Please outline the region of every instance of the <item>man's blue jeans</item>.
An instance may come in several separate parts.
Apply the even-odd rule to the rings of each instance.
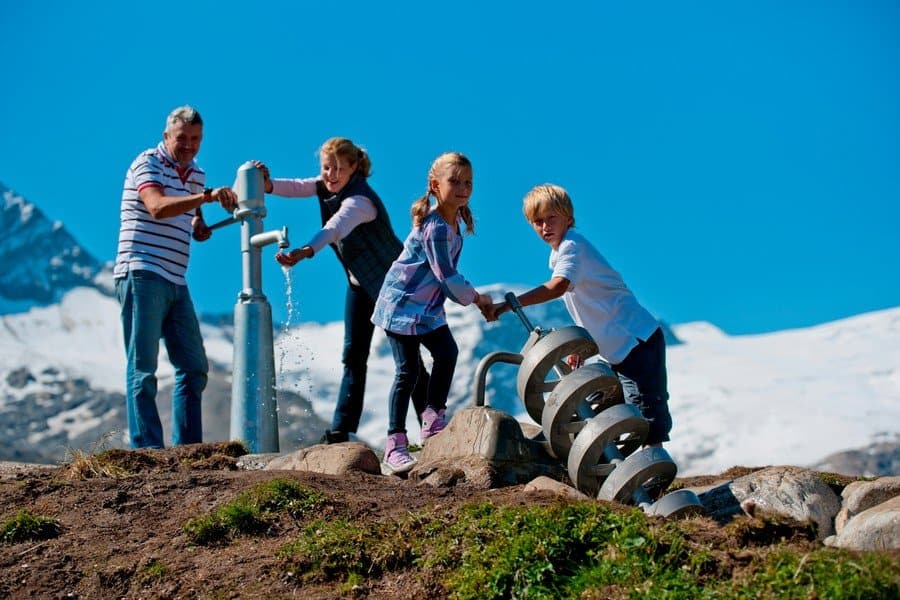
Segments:
[[[156,404],[157,384],[156,376],[160,339],[164,339],[169,358],[175,370],[175,379],[172,404],[172,445],[202,442],[201,397],[207,382],[208,364],[197,318],[187,286],[174,284],[149,270],[130,271],[127,276],[116,280],[116,291],[120,306],[127,362],[126,375],[126,406],[131,448],[164,448],[163,432]]]

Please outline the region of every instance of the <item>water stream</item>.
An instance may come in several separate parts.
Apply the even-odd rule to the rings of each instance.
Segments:
[[[314,359],[314,355],[302,341],[300,336],[296,331],[292,334],[291,329],[295,311],[291,273],[292,269],[288,267],[282,267],[285,279],[285,297],[286,317],[277,340],[278,352],[276,379],[282,389],[292,387],[294,392],[310,401],[312,396],[312,379],[309,363]],[[279,403],[279,414],[281,423],[289,426],[291,422],[290,417],[295,411],[287,407],[281,408]],[[291,376],[291,386],[285,385],[285,373]],[[304,416],[311,416],[310,408],[304,408],[302,412]],[[303,446],[304,441],[301,436],[294,441]],[[300,388],[306,383],[305,394]],[[305,354],[308,360],[302,360]],[[289,352],[293,355],[288,357]],[[287,361],[291,360],[290,366]]]

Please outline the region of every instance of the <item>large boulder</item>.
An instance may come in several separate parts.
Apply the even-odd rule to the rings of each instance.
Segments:
[[[825,543],[830,546],[859,550],[900,549],[900,477],[884,477],[873,481],[855,481],[846,486],[842,493],[843,503],[840,511],[835,519],[835,535],[825,539]]]
[[[289,454],[281,456],[270,461],[263,469],[268,470],[294,470],[307,471],[332,475],[343,475],[352,471],[360,471],[372,474],[381,474],[380,461],[372,450],[364,444],[359,442],[345,442],[345,443],[325,445],[321,444],[301,449]]]
[[[900,495],[865,510],[851,518],[842,528],[839,534],[826,538],[825,543],[830,546],[858,550],[873,550],[900,549]]]
[[[738,478],[701,495],[700,499],[709,514],[722,521],[739,512],[757,516],[765,514],[791,518],[801,522],[809,520],[815,523],[818,539],[823,540],[834,532],[833,520],[841,507],[839,498],[834,492],[815,472],[798,467],[782,466],[763,469]]]
[[[884,477],[873,481],[855,481],[846,486],[842,492],[842,507],[835,519],[835,530],[837,534],[841,533],[845,525],[853,518],[863,512],[875,506],[900,495],[900,477]]]
[[[526,483],[541,475],[560,480],[566,478],[564,465],[549,455],[541,436],[527,438],[519,422],[507,413],[488,407],[469,407],[456,412],[445,430],[427,440],[419,456],[418,463],[410,473],[410,478],[435,485],[446,485],[464,482],[482,487],[493,487]]]

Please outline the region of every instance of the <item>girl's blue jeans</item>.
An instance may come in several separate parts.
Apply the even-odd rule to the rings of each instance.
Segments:
[[[435,330],[421,335],[405,335],[386,332],[393,353],[396,369],[390,397],[388,434],[406,432],[406,420],[410,397],[424,369],[420,357],[420,346],[424,346],[432,356],[433,362],[431,374],[427,384],[427,396],[426,405],[438,410],[445,408],[457,362],[458,348],[448,326],[445,325]]]
[[[367,365],[374,328],[371,318],[374,308],[374,302],[361,287],[349,285],[345,298],[343,354],[342,355],[343,373],[330,431],[347,434],[357,432],[362,415],[367,375]],[[420,359],[419,377],[412,391],[412,399],[418,415],[424,412],[429,376]]]

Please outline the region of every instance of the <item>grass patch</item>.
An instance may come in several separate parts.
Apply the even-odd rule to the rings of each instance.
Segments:
[[[168,575],[169,571],[168,567],[154,558],[149,560],[150,561],[139,569],[137,575],[138,580],[144,585],[149,585],[162,580]]]
[[[17,543],[25,541],[34,541],[51,539],[57,537],[60,533],[60,526],[59,521],[53,518],[34,514],[27,510],[22,509],[14,516],[4,521],[0,530],[0,539],[5,543]]]
[[[120,465],[119,455],[123,450],[107,450],[95,454],[79,450],[70,450],[68,463],[64,470],[64,477],[71,480],[79,480],[95,478],[121,478],[131,476],[134,472]]]
[[[94,442],[91,451],[86,451],[68,448],[67,455],[67,463],[63,472],[64,477],[70,480],[81,480],[93,478],[121,478],[131,475],[132,471],[121,466],[120,454],[125,451],[108,449],[110,440],[120,432],[114,431],[109,431],[98,440]]]
[[[297,521],[323,504],[325,498],[322,494],[308,489],[290,479],[276,479],[258,485],[210,513],[190,520],[184,526],[184,531],[196,545],[207,545],[226,542],[239,535],[264,535],[277,526],[279,519],[284,515]]]
[[[237,458],[246,454],[248,449],[240,442],[233,441],[202,444],[192,444],[174,447],[167,452],[151,449],[106,449],[111,433],[96,443],[91,451],[70,449],[67,454],[68,460],[62,473],[66,479],[73,480],[96,478],[122,478],[153,471],[204,470],[236,470]]]
[[[304,528],[299,537],[279,550],[287,575],[302,581],[342,581],[341,590],[351,590],[367,578],[404,570],[423,582],[423,587],[443,586],[444,593],[455,599],[549,598],[896,598],[900,592],[900,568],[891,553],[852,553],[819,546],[806,540],[805,526],[785,530],[783,524],[760,522],[752,538],[777,540],[772,547],[756,547],[737,544],[747,531],[725,531],[704,520],[665,521],[649,518],[637,509],[621,509],[602,502],[560,502],[545,506],[499,506],[489,503],[471,503],[452,513],[424,509],[400,519],[365,526],[348,519],[319,520]]]
[[[306,581],[320,581],[343,580],[346,586],[352,587],[369,577],[378,577],[387,572],[404,569],[412,565],[414,557],[411,545],[406,541],[400,524],[392,521],[380,523],[369,529],[346,519],[317,520],[305,528],[298,539],[283,546],[278,552],[278,556],[285,559],[285,570],[288,577]]]

